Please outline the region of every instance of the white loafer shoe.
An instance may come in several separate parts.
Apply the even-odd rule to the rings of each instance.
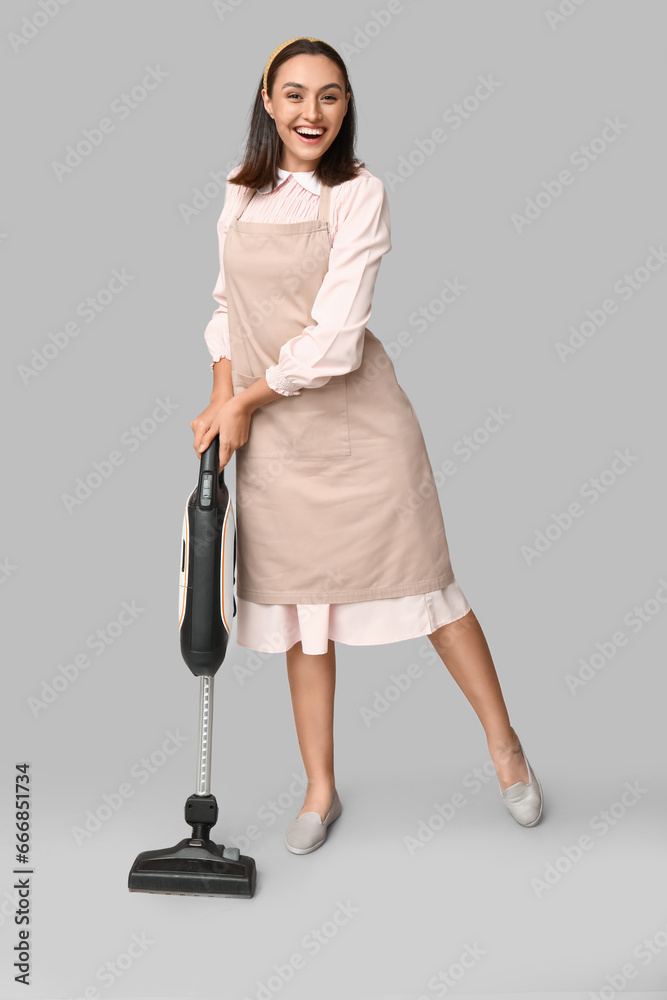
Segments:
[[[341,814],[342,806],[336,789],[335,789],[331,807],[323,822],[319,813],[315,811],[306,812],[290,823],[286,830],[285,841],[287,847],[292,853],[301,854],[312,852],[324,843],[328,826]]]
[[[531,767],[521,746],[522,755],[526,763],[529,776],[529,782],[518,781],[508,786],[504,791],[500,789],[503,801],[512,816],[520,825],[528,827],[536,824],[541,817],[543,806],[543,797],[541,785]]]

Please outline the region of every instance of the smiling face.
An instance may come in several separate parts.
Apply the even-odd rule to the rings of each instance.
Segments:
[[[280,167],[288,171],[310,171],[314,170],[325,151],[330,147],[339,131],[349,103],[350,92],[345,93],[345,82],[339,67],[323,54],[311,55],[302,53],[287,60],[277,69],[271,99],[264,89],[262,95],[267,112],[275,121],[277,130],[283,144]]]

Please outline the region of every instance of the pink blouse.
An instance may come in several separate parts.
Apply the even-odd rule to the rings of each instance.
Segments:
[[[271,388],[284,395],[298,394],[304,388],[319,388],[332,376],[353,371],[361,365],[365,330],[371,314],[371,303],[382,256],[391,249],[389,205],[383,181],[362,167],[358,176],[332,188],[330,214],[331,250],[328,269],[311,310],[314,323],[282,345],[277,363],[266,370],[266,380]],[[269,185],[260,188],[243,212],[243,221],[286,223],[317,219],[320,185],[314,172],[289,172],[279,168],[280,183],[271,190]],[[223,259],[224,243],[229,223],[236,213],[247,188],[228,183],[238,167],[228,174],[224,206],[218,222],[220,270],[213,296],[218,306],[205,330],[205,340],[214,363],[224,357],[231,359]]]

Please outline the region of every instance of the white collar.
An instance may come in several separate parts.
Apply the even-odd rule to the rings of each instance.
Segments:
[[[315,176],[315,171],[301,172],[288,171],[278,167],[279,185],[288,177],[292,175],[301,186],[313,193],[319,195],[321,187],[321,183]],[[267,193],[274,190],[269,183],[258,189],[258,193]]]

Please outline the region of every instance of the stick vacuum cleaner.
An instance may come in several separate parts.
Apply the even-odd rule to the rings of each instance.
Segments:
[[[206,451],[202,453],[198,483],[187,501],[183,521],[180,560],[179,619],[181,654],[192,673],[200,678],[199,755],[195,791],[185,802],[185,820],[192,828],[191,835],[169,848],[141,852],[136,858],[129,873],[128,888],[132,891],[188,895],[252,897],[256,883],[256,868],[254,858],[241,854],[238,848],[218,845],[210,839],[210,832],[218,819],[218,804],[210,789],[210,775],[214,676],[225,657],[237,606],[233,591],[236,561],[236,529],[231,498],[224,481],[224,469],[219,472],[219,438],[217,434]]]

